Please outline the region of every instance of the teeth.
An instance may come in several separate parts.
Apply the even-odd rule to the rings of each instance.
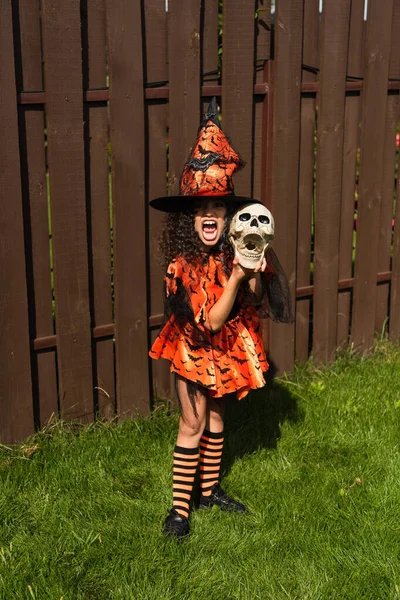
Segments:
[[[205,225],[215,225],[215,222],[213,221],[206,221],[202,224]]]

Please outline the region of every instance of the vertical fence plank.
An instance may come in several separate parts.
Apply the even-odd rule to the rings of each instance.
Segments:
[[[395,209],[395,221],[393,237],[392,279],[390,293],[390,309],[389,332],[389,339],[393,342],[400,343],[400,174],[398,169],[397,176],[396,202]],[[395,2],[393,8],[392,52],[391,52],[390,73],[397,73],[393,76],[399,77],[400,47],[400,35],[398,32],[400,17],[400,4]],[[397,95],[397,106],[398,110],[397,117],[399,121],[400,103],[400,99]]]
[[[312,229],[312,213],[314,193],[314,145],[316,100],[314,96],[304,94],[301,99],[301,124],[300,147],[298,220],[297,233],[298,237],[297,258],[297,287],[310,285],[310,272]],[[319,0],[304,0],[303,68],[302,79],[306,82],[315,82],[317,78],[316,72],[312,72],[311,69],[318,69],[318,40],[319,18]],[[311,302],[309,298],[297,300],[295,309],[296,315],[295,358],[300,361],[307,360],[309,352],[310,306]]]
[[[299,155],[300,111],[301,60],[303,15],[303,0],[281,0],[277,3],[275,17],[275,49],[274,94],[273,160],[272,183],[272,211],[275,217],[276,233],[274,247],[288,278],[293,301],[295,302],[296,274],[297,224]],[[271,359],[279,371],[291,371],[294,363],[294,341],[295,325],[291,324],[287,326],[270,323],[270,336]]]
[[[212,85],[216,85],[218,81],[218,32],[219,28],[218,17],[218,0],[204,0],[202,17],[203,23],[202,33],[203,35],[201,48],[203,77],[204,84]]]
[[[147,194],[149,199],[165,196],[167,192],[166,170],[167,166],[167,143],[166,136],[168,107],[164,100],[160,101],[147,101],[147,131],[148,145]],[[154,83],[167,81],[168,75],[166,58],[167,54],[167,37],[165,0],[145,0],[146,74],[146,85],[151,88]],[[164,222],[164,215],[158,211],[149,209],[149,249],[150,271],[150,315],[163,314],[163,286],[164,268],[160,260],[157,244]],[[171,397],[169,366],[166,360],[151,361],[151,366],[154,398],[166,398]],[[159,332],[151,331],[151,344]]]
[[[111,249],[108,154],[108,120],[106,103],[86,103],[84,108],[85,116],[86,187],[90,236],[89,243],[91,263],[90,268],[91,296],[93,326],[101,326],[112,322],[113,318],[111,286]],[[85,86],[94,89],[106,87],[106,35],[105,0],[87,0],[87,28],[85,32],[85,69],[84,78]],[[100,417],[111,418],[115,409],[114,344],[113,339],[100,339],[93,342],[96,383],[95,388],[95,407]]]
[[[340,227],[339,272],[339,279],[346,279],[352,277],[353,267],[353,240],[357,153],[359,145],[359,131],[360,97],[357,93],[347,93],[345,103],[345,126],[343,148],[341,220]],[[349,78],[362,78],[363,70],[363,36],[364,0],[352,0],[351,6],[349,44],[347,67],[347,74]],[[337,336],[337,347],[344,347],[348,344],[350,325],[350,310],[352,294],[350,291],[342,291],[338,297]]]
[[[200,68],[201,52],[200,45],[201,17],[201,0],[168,0],[168,32],[167,37],[168,49],[169,101],[168,112],[169,134],[168,173],[168,194],[175,194],[179,192],[179,182],[183,167],[196,138],[196,133],[201,119],[200,84]]]
[[[60,405],[62,417],[67,419],[76,418],[91,420],[93,416],[93,393],[88,274],[88,261],[83,138],[82,79],[80,2],[75,0],[62,4],[53,0],[42,0],[42,24],[45,72],[47,130],[48,136],[48,158],[50,178],[51,211],[53,246],[56,320],[58,366],[60,389]]]
[[[202,71],[201,76],[203,85],[218,85],[219,81],[218,39],[219,37],[219,4],[218,0],[204,0],[201,4],[202,9],[201,14],[201,67]],[[210,100],[210,98],[205,98],[202,103],[202,113],[205,114]]]
[[[253,102],[255,33],[254,2],[243,2],[239,0],[224,0],[223,7],[223,36],[222,75],[222,126],[224,131],[232,140],[233,145],[247,164],[247,167],[234,176],[235,194],[240,195],[251,195],[252,177],[252,154]]]
[[[108,52],[110,76],[110,129],[112,153],[112,187],[113,209],[115,314],[116,340],[117,409],[120,415],[133,414],[136,408],[143,413],[148,413],[150,403],[148,341],[146,226],[145,183],[145,139],[142,40],[142,16],[140,3],[126,0],[118,3],[107,1]]]
[[[258,0],[257,8],[256,33],[256,74],[255,72],[256,83],[261,83],[266,81],[267,64],[271,57],[271,4],[270,0]],[[254,100],[254,124],[253,147],[252,187],[254,198],[261,200],[265,192],[262,188],[263,184],[263,169],[266,168],[263,161],[263,138],[264,126],[263,121],[265,109],[268,99],[267,94],[263,97],[256,97]],[[265,118],[269,118],[266,113]]]
[[[257,83],[263,82],[269,87],[261,102],[255,102],[254,131],[253,178],[252,184],[254,197],[261,200],[264,205],[271,208],[272,155],[273,109],[273,71],[272,44],[272,23],[271,0],[259,0],[258,9],[257,28],[256,32],[257,38],[256,77]],[[264,319],[261,323],[263,341],[267,354],[269,353],[270,323],[268,319]]]
[[[384,151],[381,209],[379,235],[379,251],[377,267],[378,272],[390,271],[391,255],[393,210],[395,189],[396,133],[400,115],[399,111],[400,107],[398,92],[389,93],[387,97]],[[389,78],[400,79],[400,2],[394,2],[393,7],[391,46],[391,54],[389,68]],[[375,325],[375,330],[380,332],[387,326],[389,311],[389,283],[380,284],[377,290],[377,295]]]
[[[200,0],[168,0],[168,48],[169,70],[169,136],[170,142],[168,172],[168,188],[170,194],[178,193],[180,177],[189,152],[195,141],[201,115],[200,104]]]
[[[25,184],[22,188],[26,203],[29,207],[32,262],[29,272],[28,281],[32,288],[29,293],[33,321],[32,332],[33,337],[49,336],[54,333],[52,308],[48,208],[44,138],[44,114],[42,108],[26,106],[24,112],[23,124],[25,136],[23,150]],[[39,2],[35,0],[23,0],[19,5],[21,36],[22,76],[21,89],[26,91],[43,89],[40,22]],[[56,369],[56,352],[50,351],[33,355],[33,383],[38,411],[36,419],[41,426],[53,415],[58,413]]]
[[[392,271],[392,275],[390,299],[390,312],[389,335],[390,341],[394,343],[400,343],[400,178],[398,174],[397,181],[395,219],[393,248]]]
[[[23,166],[22,174],[24,203],[29,211],[29,236],[32,261],[27,270],[28,279],[31,319],[31,335],[36,338],[54,335],[51,279],[47,188],[44,137],[44,113],[42,107],[29,106],[21,107],[21,125],[23,130],[21,147]],[[19,4],[22,67],[21,78],[21,88],[25,91],[34,91],[43,89],[40,18],[40,6],[38,0],[22,0]],[[40,352],[32,356],[32,373],[36,412],[35,418],[37,423],[43,426],[53,414],[58,414],[57,382],[56,373],[56,352],[52,351]]]
[[[391,38],[393,0],[382,3],[377,0],[369,0],[366,42],[365,76],[364,80],[360,175],[359,180],[358,211],[353,312],[351,339],[354,346],[363,352],[372,347],[374,338],[377,291],[376,281],[378,260],[379,232],[377,226],[379,222],[382,190],[383,162],[385,127],[385,117]]]
[[[342,163],[347,57],[350,0],[338,0],[334,3],[326,3],[323,8],[322,23],[322,44],[320,62],[320,85],[317,142],[316,209],[315,224],[314,281],[314,326],[313,351],[315,360],[325,362],[333,359],[335,355],[337,336],[337,318],[339,247],[340,215],[342,180]]]
[[[23,226],[22,201],[20,182],[20,160],[18,142],[18,131],[11,6],[10,2],[3,0],[0,3],[0,19],[1,25],[0,48],[0,129],[2,133],[2,141],[0,147],[0,263],[0,322],[1,328],[0,357],[0,443],[11,443],[20,440],[33,432],[33,414],[27,297]]]

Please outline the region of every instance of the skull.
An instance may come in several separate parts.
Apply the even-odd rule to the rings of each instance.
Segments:
[[[274,220],[272,215],[266,207],[259,203],[249,203],[244,206],[234,214],[230,225],[229,236],[229,240],[239,257],[239,262],[242,267],[250,269],[254,269],[264,254],[270,243],[274,237]]]

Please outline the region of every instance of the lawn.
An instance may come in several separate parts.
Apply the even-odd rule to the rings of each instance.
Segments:
[[[348,600],[400,600],[400,456],[398,443],[400,416],[400,348],[380,342],[371,358],[362,359],[349,355],[343,356],[332,366],[320,369],[309,363],[239,403],[235,402],[229,407],[222,487],[248,505],[248,515],[221,513],[216,509],[193,512],[191,536],[179,544],[161,535],[162,522],[170,505],[171,458],[178,418],[160,407],[150,419],[81,428],[55,422],[22,446],[13,448],[0,447],[0,600],[188,600],[258,600]]]

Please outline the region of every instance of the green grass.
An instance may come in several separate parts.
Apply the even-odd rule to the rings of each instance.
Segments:
[[[310,364],[300,368],[288,379],[283,379],[229,408],[223,471],[223,487],[248,505],[248,515],[223,514],[216,509],[192,513],[192,534],[180,544],[162,537],[162,521],[170,504],[170,467],[178,417],[159,409],[151,419],[77,429],[55,422],[20,448],[0,448],[0,600],[115,600],[256,599],[387,600],[400,598],[400,455],[399,448],[400,396],[400,348],[381,343],[371,358],[361,359],[345,355],[329,368],[318,369]]]

